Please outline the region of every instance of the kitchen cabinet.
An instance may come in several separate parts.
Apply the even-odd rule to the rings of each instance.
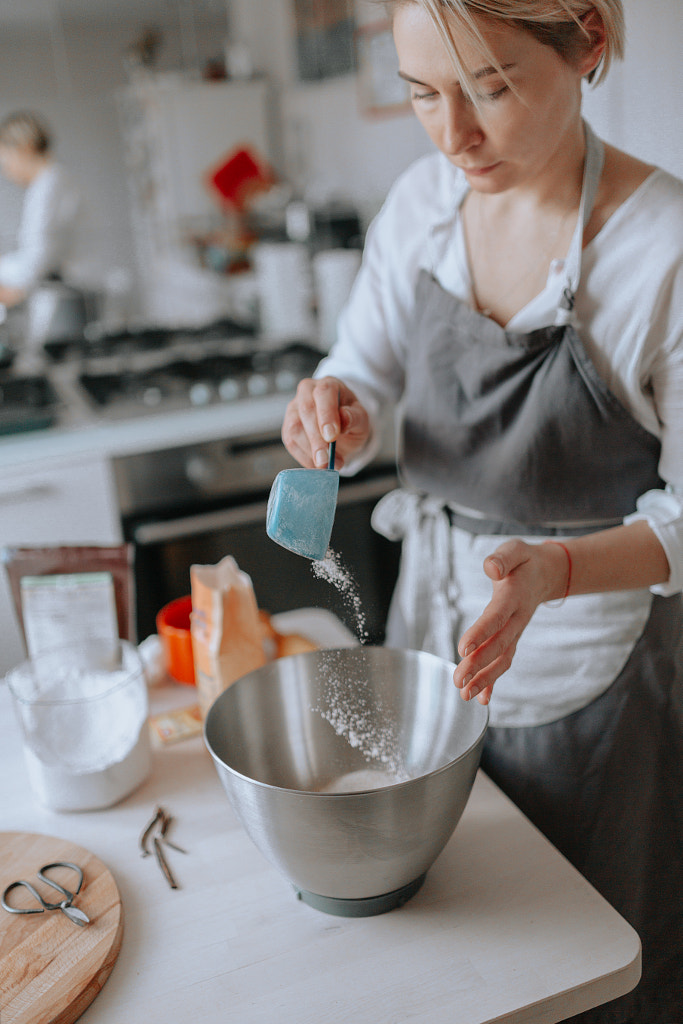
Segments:
[[[4,545],[29,546],[47,546],[65,544],[118,544],[122,540],[110,466],[107,459],[81,457],[75,460],[36,462],[27,467],[6,467],[0,480],[0,542]],[[0,675],[24,658],[24,647],[14,611],[6,573],[2,570],[0,581],[0,628],[3,634],[0,649]]]

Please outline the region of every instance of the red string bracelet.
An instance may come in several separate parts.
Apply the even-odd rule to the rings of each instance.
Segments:
[[[563,603],[569,594],[572,577],[572,561],[570,553],[565,544],[559,541],[553,540],[543,542],[549,544],[554,544],[562,548],[567,558],[568,567],[566,587],[563,597],[560,599]]]

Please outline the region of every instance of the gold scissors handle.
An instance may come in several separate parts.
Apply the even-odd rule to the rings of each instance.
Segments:
[[[40,868],[37,873],[37,877],[54,889],[60,892],[64,899],[53,902],[47,901],[31,883],[25,880],[17,880],[6,887],[0,900],[1,905],[8,913],[19,914],[29,914],[42,913],[46,911],[59,910],[63,913],[75,924],[83,927],[91,921],[84,912],[72,905],[74,899],[81,889],[83,878],[83,872],[79,866],[70,862],[53,862]],[[76,872],[78,876],[78,885],[73,893],[48,876],[46,872],[59,867],[67,868]],[[12,907],[8,902],[7,898],[10,892],[19,887],[26,888],[41,906],[33,908]]]

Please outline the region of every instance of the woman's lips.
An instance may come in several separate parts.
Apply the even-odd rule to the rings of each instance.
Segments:
[[[466,167],[462,168],[466,175],[476,177],[484,176],[490,173],[500,165],[500,161],[499,161],[492,164],[480,167],[470,168]]]

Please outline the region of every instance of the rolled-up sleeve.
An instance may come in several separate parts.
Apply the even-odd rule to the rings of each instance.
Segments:
[[[641,520],[647,521],[663,548],[669,563],[670,573],[668,581],[650,588],[653,593],[663,596],[670,596],[683,591],[683,495],[668,488],[664,490],[653,490],[645,493],[637,502],[637,511],[624,519],[625,524]]]
[[[664,489],[647,492],[638,499],[636,512],[624,521],[646,520],[662,545],[670,567],[669,581],[651,588],[652,593],[669,596],[683,591],[683,297],[683,261],[679,255],[671,260],[671,270],[661,278],[658,301],[654,303],[648,319],[648,333],[659,342],[650,346],[654,356],[649,364],[648,391],[652,395],[660,429],[661,451],[659,471],[666,484]]]

